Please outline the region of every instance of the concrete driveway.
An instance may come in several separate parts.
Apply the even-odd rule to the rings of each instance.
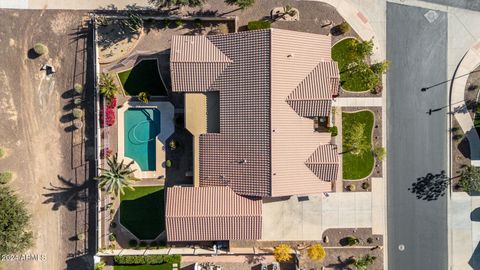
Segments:
[[[349,228],[372,227],[372,192],[362,192],[350,193],[346,192],[344,193],[330,193],[328,197],[324,195],[307,196],[303,197],[294,196],[285,199],[269,200],[264,200],[263,208],[262,235],[262,240],[269,240],[273,241],[286,240],[318,240],[322,239],[323,231],[330,228]]]

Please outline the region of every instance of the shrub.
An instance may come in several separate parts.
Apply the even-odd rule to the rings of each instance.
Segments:
[[[367,182],[363,182],[365,183],[362,183],[361,187],[363,188],[361,189],[367,190],[370,186],[371,185]]]
[[[349,246],[353,246],[359,244],[359,239],[355,237],[351,236],[347,236],[345,240],[346,240],[346,244]]]
[[[271,22],[269,21],[264,20],[260,20],[258,21],[252,21],[248,22],[247,27],[248,30],[252,30],[265,29],[271,28]]]
[[[389,65],[389,61],[385,61],[387,60],[381,62],[375,63],[370,66],[372,70],[375,74],[380,75],[384,73],[388,70]],[[373,51],[373,46],[372,49]]]
[[[102,125],[103,127],[108,126],[112,126],[115,122],[115,111],[111,108],[107,107],[104,113],[102,110],[102,120],[101,118]]]
[[[125,20],[123,20],[123,24],[122,25],[127,29],[133,32],[138,32],[143,26],[143,20],[140,15],[137,14],[133,12],[129,12],[128,14],[128,18]]]
[[[328,131],[332,134],[330,135],[334,137],[338,135],[338,128],[335,126],[333,126],[328,129]]]
[[[347,190],[350,191],[355,191],[356,190],[356,186],[354,184],[350,184],[347,186]]]
[[[81,118],[83,116],[83,112],[82,110],[78,108],[74,108],[72,112],[73,116],[76,118]]]
[[[146,256],[138,255],[129,255],[127,256],[114,256],[114,261],[115,265],[155,265],[167,263],[173,263],[177,262],[177,263],[181,261],[181,256],[179,255],[150,255]]]
[[[308,248],[307,252],[310,259],[314,261],[321,261],[325,258],[326,254],[325,250],[321,244],[315,244]]]
[[[112,155],[113,151],[110,148],[106,147],[102,149],[100,155],[101,153],[101,157],[104,158],[108,158]]]
[[[385,148],[380,146],[379,147],[375,147],[373,153],[374,151],[374,154],[377,158],[380,162],[381,161],[385,158],[386,152]]]
[[[165,165],[168,169],[169,168],[173,165],[172,164],[171,160],[167,159],[169,160],[166,160]]]
[[[378,85],[374,85],[376,86],[369,91],[373,94],[380,94],[383,90],[383,86],[380,80],[379,83],[376,84]]]
[[[141,102],[146,103],[150,102],[149,101],[149,94],[145,92],[140,92],[138,96],[138,98]]]
[[[105,262],[103,261],[99,261],[101,262],[96,263],[94,267],[94,270],[105,270]]]
[[[177,141],[172,139],[169,143],[169,146],[171,150],[175,150],[176,149],[178,145]]]
[[[366,241],[368,242],[366,243],[372,244],[374,240],[373,239],[372,237],[368,237]]]
[[[73,122],[74,127],[77,129],[81,129],[83,126],[83,121],[80,119],[75,119]]]
[[[34,52],[39,55],[43,55],[48,53],[48,47],[45,45],[41,43],[36,43],[33,48]]]
[[[11,181],[13,177],[13,173],[9,171],[5,171],[7,172],[1,172],[0,175],[0,184],[6,184]]]
[[[137,247],[138,245],[138,241],[134,239],[130,239],[128,243],[129,247]]]
[[[165,28],[168,28],[170,26],[171,22],[170,20],[166,19],[164,21],[163,19],[163,24]]]
[[[288,261],[292,258],[290,245],[284,244],[280,244],[274,248],[273,254],[275,259],[279,262],[283,262]]]
[[[219,24],[217,27],[217,29],[220,33],[225,34],[229,33],[229,30],[227,24]]]
[[[81,84],[77,83],[76,83],[74,85],[74,91],[78,94],[82,94],[84,89],[83,90],[83,86]]]
[[[6,153],[5,149],[1,148],[0,149],[0,158],[1,158],[5,157]]]
[[[77,106],[81,104],[82,103],[82,99],[80,98],[75,98],[73,101],[74,105],[78,105]]]
[[[109,236],[109,241],[115,241],[116,239],[116,238],[115,234],[111,233]]]
[[[85,234],[83,233],[78,233],[76,237],[76,238],[78,241],[82,241],[85,240]]]
[[[463,169],[461,173],[461,177],[458,184],[461,189],[466,192],[476,192],[480,191],[480,167],[469,166],[464,169]]]
[[[342,23],[338,25],[338,30],[339,28],[340,33],[344,34],[348,32],[351,28],[349,24],[348,23],[344,21],[343,23],[342,21]]]
[[[106,104],[108,108],[114,109],[116,107],[117,103],[117,99],[118,98],[114,97],[110,100],[107,100],[107,104]]]
[[[177,28],[181,26],[182,26],[183,23],[182,20],[175,20],[175,25]]]

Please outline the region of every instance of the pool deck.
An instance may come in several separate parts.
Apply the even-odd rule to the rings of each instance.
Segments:
[[[127,162],[134,161],[131,168],[137,170],[133,173],[135,177],[141,179],[164,179],[166,174],[165,168],[166,154],[165,149],[166,141],[174,132],[174,106],[169,102],[152,102],[146,103],[131,101],[124,103],[122,107],[118,108],[118,153],[119,159],[123,159]],[[156,171],[142,171],[136,161],[130,158],[125,156],[125,147],[124,143],[125,137],[124,130],[125,112],[130,108],[154,108],[160,110],[160,132],[157,136],[155,153],[156,157]]]

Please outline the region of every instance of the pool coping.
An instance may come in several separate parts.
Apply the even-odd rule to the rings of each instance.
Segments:
[[[142,179],[149,178],[164,179],[166,175],[166,168],[165,164],[166,158],[166,154],[164,142],[174,133],[174,125],[173,121],[174,115],[174,106],[169,102],[164,101],[160,102],[152,102],[146,103],[134,101],[126,101],[118,110],[118,157],[128,162],[132,162],[131,168],[135,170],[134,175],[137,178]],[[129,108],[150,108],[159,110],[160,114],[160,120],[161,132],[156,137],[156,143],[155,152],[156,164],[155,171],[143,171],[135,160],[129,157],[125,156],[125,147],[124,143],[125,137],[125,128],[124,124],[125,119],[124,114]],[[164,127],[168,124],[168,120],[170,120],[172,126],[171,133],[166,134],[162,131],[168,131]],[[165,110],[165,106],[171,107],[169,110]]]

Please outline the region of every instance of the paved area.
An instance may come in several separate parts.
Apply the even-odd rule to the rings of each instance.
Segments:
[[[320,195],[304,197],[299,197],[293,196],[288,199],[280,200],[272,200],[268,202],[264,201],[263,208],[262,233],[262,240],[317,240],[322,239],[322,234],[324,230],[331,228],[363,228],[372,226],[372,192],[356,192],[354,193],[342,192],[340,193],[329,193],[328,197],[324,195]]]
[[[447,169],[446,131],[447,115],[445,109],[426,114],[430,109],[434,110],[443,107],[447,104],[447,84],[442,84],[425,92],[420,91],[421,87],[426,87],[445,81],[447,77],[447,14],[436,11],[436,19],[430,23],[424,16],[429,10],[416,7],[387,3],[387,57],[391,62],[387,83],[389,94],[387,98],[388,132],[389,136],[387,146],[389,163],[387,193],[388,191],[388,269],[447,269],[448,262],[447,249],[447,202],[445,196],[431,201],[418,199],[409,190],[419,177],[432,173],[436,174]]]
[[[359,97],[338,97],[333,101],[332,106],[345,107],[343,106],[360,107],[369,107],[376,106],[380,107],[383,105],[383,101],[381,97],[375,97],[371,98],[365,97],[357,98]]]
[[[472,10],[480,11],[480,1],[474,0],[422,0],[422,1],[449,6]]]

